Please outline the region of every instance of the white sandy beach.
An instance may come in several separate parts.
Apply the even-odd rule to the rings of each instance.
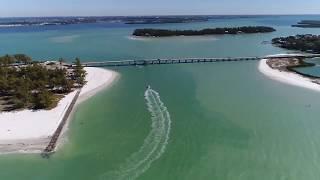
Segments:
[[[320,85],[317,84],[312,82],[311,79],[307,78],[293,72],[285,72],[274,69],[273,69],[266,63],[267,61],[268,60],[264,59],[260,61],[258,69],[261,72],[270,78],[274,80],[275,80],[288,84],[301,87],[306,88],[317,91],[320,91]]]
[[[77,92],[72,92],[64,97],[59,103],[57,107],[51,110],[44,110],[36,111],[26,110],[15,112],[8,112],[0,113],[0,153],[22,152],[27,153],[39,152],[44,149],[50,140],[51,137],[57,128],[62,119],[64,114],[76,93]],[[88,73],[86,77],[87,83],[82,89],[77,104],[90,97],[99,91],[107,87],[115,80],[118,75],[117,73],[109,70],[98,68],[85,68]]]

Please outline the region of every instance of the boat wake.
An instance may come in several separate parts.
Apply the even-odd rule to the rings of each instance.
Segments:
[[[170,115],[166,107],[162,101],[161,101],[159,93],[158,93],[150,88],[148,88],[145,93],[145,97],[148,110],[151,114],[151,118],[152,122],[151,126],[151,130],[149,133],[140,149],[129,157],[124,164],[120,166],[119,170],[106,173],[100,179],[124,180],[131,179],[135,179],[138,177],[148,169],[154,161],[161,157],[161,155],[165,152],[166,146],[168,143],[171,126],[171,122]]]
[[[149,41],[153,39],[150,38],[141,37],[131,36],[126,36],[127,39],[137,41]]]

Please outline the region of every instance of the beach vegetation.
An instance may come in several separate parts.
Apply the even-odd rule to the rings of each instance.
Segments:
[[[33,61],[30,57],[22,54],[16,55],[7,55],[0,57],[0,98],[7,97],[6,106],[5,110],[10,111],[20,109],[50,109],[55,107],[60,99],[66,94],[71,92],[76,88],[81,88],[85,83],[86,72],[81,64],[80,59],[77,59],[74,68],[65,67],[57,64],[59,64],[59,62],[42,63]],[[16,64],[21,63],[23,64]]]
[[[24,54],[16,54],[12,56],[14,57],[14,58],[17,63],[23,63],[27,64],[32,62],[32,61],[31,57],[28,56]]]
[[[0,65],[7,65],[15,63],[20,63],[27,64],[32,62],[32,61],[31,57],[28,56],[24,54],[20,54],[10,55],[6,54],[8,55],[5,55],[1,57],[0,58]]]
[[[74,80],[78,86],[82,86],[86,84],[85,78],[86,76],[86,72],[83,67],[81,63],[79,58],[76,58],[75,60],[75,64],[74,68],[73,73]]]

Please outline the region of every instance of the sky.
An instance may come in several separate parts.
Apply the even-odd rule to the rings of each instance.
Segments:
[[[320,0],[0,0],[0,17],[55,16],[116,16],[121,15],[125,16],[130,15],[212,15],[224,15],[275,14],[320,14]]]

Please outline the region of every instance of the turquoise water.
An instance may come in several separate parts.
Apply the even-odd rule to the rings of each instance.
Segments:
[[[320,67],[318,66],[312,66],[314,67],[299,68],[295,69],[298,70],[300,72],[314,76],[319,77],[320,77]]]
[[[49,159],[43,159],[38,155],[12,155],[0,156],[0,179],[16,180],[21,179],[32,180],[79,179],[83,180],[128,179],[136,177],[143,180],[209,179],[230,180],[265,179],[316,180],[320,178],[319,168],[320,133],[319,110],[320,106],[319,93],[305,89],[284,84],[268,79],[257,70],[258,62],[231,62],[226,63],[167,65],[140,67],[122,67],[113,69],[121,74],[120,78],[108,89],[101,92],[78,107],[70,126],[67,142]],[[240,19],[218,20],[202,23],[165,25],[152,25],[157,27],[186,29],[191,28],[246,25],[266,25],[273,26],[279,31],[269,34],[227,36],[179,38],[167,38],[147,40],[135,40],[128,38],[135,26],[90,27],[90,25],[46,30],[6,30],[0,34],[0,53],[8,53],[25,52],[39,59],[64,57],[70,60],[77,56],[84,60],[109,60],[135,58],[188,57],[213,57],[256,56],[288,52],[261,42],[282,35],[293,35],[299,33],[313,33],[320,34],[320,29],[305,29],[291,28],[289,25],[306,18],[297,16],[267,17]],[[146,95],[145,88],[148,83],[156,91]]]
[[[318,58],[314,58],[306,61],[309,61],[307,62],[313,63],[316,65],[312,67],[296,68],[296,70],[302,73],[308,74],[313,76],[320,77],[320,61],[319,61],[320,59]]]

